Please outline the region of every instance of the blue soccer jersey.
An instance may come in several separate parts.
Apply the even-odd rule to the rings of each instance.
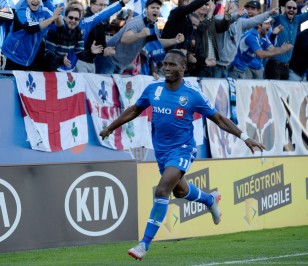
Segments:
[[[256,56],[255,52],[262,49],[266,51],[268,47],[272,45],[267,36],[260,38],[258,33],[256,29],[251,29],[253,30],[248,31],[245,33],[243,35],[238,46],[237,53],[232,64],[233,65],[237,68],[243,71],[246,70],[249,65]],[[262,68],[262,60],[258,59],[255,63],[259,64],[254,66],[255,69],[259,69]]]
[[[167,151],[173,148],[185,145],[195,145],[193,130],[194,130],[193,123],[194,118],[193,117],[194,112],[200,113],[205,117],[214,115],[217,111],[203,94],[200,89],[191,85],[190,83],[183,81],[179,88],[175,90],[170,90],[166,87],[164,82],[154,83],[146,87],[140,98],[137,100],[136,105],[140,107],[145,108],[152,106],[152,140],[155,151]]]

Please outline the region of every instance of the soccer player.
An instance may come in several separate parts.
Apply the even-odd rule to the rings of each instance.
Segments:
[[[182,51],[174,49],[167,53],[163,63],[163,68],[165,76],[165,82],[154,83],[146,87],[141,96],[134,105],[128,108],[114,121],[106,128],[99,133],[102,139],[108,137],[115,129],[139,116],[143,111],[151,105],[153,110],[152,121],[152,141],[161,176],[161,178],[155,192],[154,203],[144,234],[143,238],[138,245],[128,250],[128,254],[136,259],[142,260],[148,251],[151,242],[156,234],[166,215],[171,191],[176,198],[183,198],[190,201],[200,202],[206,205],[211,213],[215,225],[220,223],[221,213],[218,207],[218,203],[221,197],[217,190],[209,194],[202,191],[191,183],[188,183],[183,176],[188,170],[196,155],[196,144],[193,135],[193,113],[197,112],[208,118],[217,124],[222,129],[242,139],[254,154],[254,147],[259,148],[262,152],[265,147],[261,144],[250,138],[244,133],[230,120],[221,115],[211,104],[201,91],[183,80],[184,73],[186,69],[186,57]]]

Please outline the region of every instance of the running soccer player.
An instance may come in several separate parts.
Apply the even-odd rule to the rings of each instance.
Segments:
[[[262,152],[265,147],[261,144],[250,138],[244,133],[230,120],[221,115],[211,104],[198,88],[194,87],[183,79],[186,66],[186,57],[182,51],[174,49],[168,52],[164,60],[163,66],[165,77],[165,82],[153,83],[146,87],[141,96],[134,105],[128,108],[114,121],[106,128],[99,133],[102,139],[106,138],[117,128],[139,116],[143,111],[151,105],[152,109],[152,141],[161,177],[155,191],[154,202],[146,227],[143,238],[138,245],[128,250],[128,254],[136,259],[142,260],[148,251],[151,242],[156,234],[166,215],[171,191],[176,198],[183,198],[190,201],[200,202],[206,205],[212,216],[214,224],[219,224],[221,217],[221,213],[218,207],[218,203],[221,197],[219,193],[215,191],[209,194],[202,191],[193,184],[186,181],[183,177],[190,167],[195,158],[197,149],[193,133],[193,116],[194,112],[200,113],[211,120],[224,130],[242,139],[254,154],[254,147],[258,147]]]

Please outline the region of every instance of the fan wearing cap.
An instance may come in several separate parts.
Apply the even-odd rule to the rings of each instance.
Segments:
[[[145,45],[147,41],[147,36],[156,37],[150,34],[150,28],[154,30],[157,38],[160,42],[163,47],[167,47],[175,45],[184,41],[184,37],[183,34],[178,34],[173,38],[167,39],[159,38],[159,32],[155,23],[160,15],[160,8],[163,3],[159,0],[147,0],[145,7],[145,15],[140,15],[135,17],[122,27],[120,31],[115,34],[107,43],[108,46],[114,46],[116,51],[115,55],[111,56],[112,65],[106,74],[111,74],[116,73],[121,74],[125,69],[137,56]]]
[[[278,1],[272,1],[272,9],[261,14],[257,14],[257,9],[255,10],[256,12],[250,12],[251,17],[245,16],[244,10],[240,9],[237,2],[230,2],[233,13],[231,20],[235,21],[229,27],[228,31],[221,33],[217,34],[217,38],[218,50],[220,51],[219,58],[216,62],[216,66],[214,66],[214,78],[225,78],[228,74],[228,68],[234,58],[236,54],[238,45],[240,41],[242,34],[246,31],[251,29],[264,22],[268,18],[278,12]],[[218,15],[216,16],[222,16]]]
[[[263,79],[264,73],[263,66],[261,69],[260,66],[260,60],[264,61],[259,58],[255,57],[249,64],[246,70],[245,77],[247,79]],[[250,1],[245,4],[245,8],[248,18],[252,18],[260,14],[261,12],[261,6],[260,2],[253,0],[255,1]],[[283,30],[283,26],[279,25],[273,31],[271,27],[269,31],[268,32],[268,36],[273,45],[275,44],[275,37]],[[278,3],[273,2],[273,5],[277,5],[275,6],[278,7]],[[269,22],[273,21],[269,17]],[[266,63],[265,60],[264,63]]]
[[[259,68],[261,72],[263,68],[262,59],[269,58],[278,55],[283,54],[289,51],[293,48],[293,45],[286,43],[279,47],[274,47],[270,41],[267,36],[268,32],[271,27],[271,22],[272,18],[268,18],[261,24],[260,24],[255,28],[243,34],[238,47],[236,55],[229,69],[229,77],[236,78],[245,78],[245,71],[252,60],[256,57],[260,58],[258,70]]]
[[[244,6],[244,7],[246,10],[248,17],[253,17],[261,13],[261,6],[260,2],[256,1],[251,1],[247,2]]]
[[[272,17],[274,18],[273,27],[280,25],[284,26],[284,30],[278,35],[276,39],[278,47],[283,45],[285,43],[295,44],[295,42],[300,24],[308,20],[308,12],[301,14],[296,15],[297,13],[297,6],[296,2],[292,1],[287,1],[285,5],[285,10],[284,14],[279,14]],[[289,63],[291,59],[292,55],[292,49],[288,53],[281,54],[269,59],[265,67],[265,75],[267,79],[288,80],[289,76]]]

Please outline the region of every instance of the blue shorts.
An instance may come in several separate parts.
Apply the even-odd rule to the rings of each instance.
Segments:
[[[197,148],[193,145],[183,145],[181,146],[173,149],[169,151],[161,152],[155,152],[155,157],[156,157],[160,173],[162,175],[164,171],[168,166],[172,166],[186,173],[189,169],[191,164],[194,160],[196,156],[197,152]]]

